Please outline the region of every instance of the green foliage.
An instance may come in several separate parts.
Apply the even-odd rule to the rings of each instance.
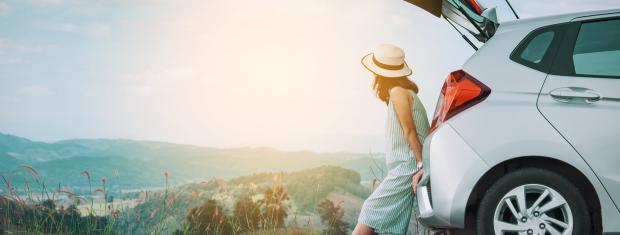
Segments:
[[[27,205],[21,200],[0,196],[0,230],[4,230],[19,233],[67,234],[105,234],[105,230],[109,222],[108,218],[95,216],[91,215],[87,216],[82,216],[76,206],[72,205],[66,208],[57,206],[53,200],[46,200],[34,205]]]
[[[349,224],[343,221],[344,211],[340,203],[336,205],[330,200],[326,199],[319,204],[318,204],[316,209],[320,216],[322,223],[327,227],[324,231],[325,234],[334,235],[340,235],[347,234],[347,228]]]
[[[240,198],[236,201],[232,216],[227,216],[222,206],[214,199],[208,199],[198,207],[190,209],[186,217],[187,227],[187,233],[192,234],[227,234],[247,232],[268,231],[275,231],[280,228],[283,228],[285,220],[288,216],[287,194],[281,186],[275,185],[266,190],[263,194],[263,199],[256,202],[249,196],[245,196]],[[176,234],[182,231],[175,231]]]
[[[62,189],[59,184],[57,191],[51,191],[47,188],[44,180],[37,169],[29,165],[19,165],[18,170],[23,169],[35,183],[33,186],[38,187],[38,191],[34,191],[27,182],[25,189],[20,189],[13,184],[12,175],[1,175],[6,190],[4,195],[0,195],[0,228],[9,232],[21,233],[84,234],[82,233],[97,234],[114,234],[111,230],[114,220],[118,217],[120,212],[110,204],[104,216],[95,216],[92,206],[93,200],[91,198],[91,207],[89,213],[84,217],[76,206],[81,201],[88,201],[85,197],[77,195],[69,190]],[[71,204],[66,207],[64,205],[58,206],[56,196],[59,194],[66,194]],[[105,179],[102,179],[102,183],[103,189],[97,189],[96,191],[106,195],[105,184]],[[90,183],[90,176],[87,172],[88,180]],[[24,193],[19,194],[20,191]]]
[[[165,199],[165,193],[150,192],[145,200],[126,213],[119,226],[123,233],[142,234],[150,232],[152,228],[161,228],[162,233],[169,234],[177,230],[186,231],[186,213],[193,208],[201,207],[202,203],[210,199],[216,199],[222,208],[232,211],[230,219],[235,231],[252,230],[249,228],[256,228],[272,230],[284,223],[280,216],[285,218],[282,208],[286,207],[286,214],[290,215],[291,209],[295,209],[298,214],[300,210],[307,215],[315,212],[313,207],[331,193],[335,192],[362,199],[368,195],[368,190],[360,185],[360,177],[356,172],[338,167],[324,166],[297,172],[287,173],[262,173],[233,179],[228,181],[220,180],[210,180],[205,182],[188,184],[171,188],[167,195],[175,200],[168,200],[169,207],[164,211],[161,207]],[[273,209],[267,214],[265,208],[278,208],[278,206],[267,207],[265,203],[266,199],[270,204],[281,205],[280,210]],[[274,178],[278,178],[278,182],[274,186]],[[256,207],[260,207],[260,215],[257,211]],[[273,218],[268,221],[262,218]],[[162,218],[166,225],[161,224]],[[249,220],[243,217],[252,218]]]
[[[244,234],[299,234],[298,231],[312,231],[298,228],[296,222],[288,225],[293,227],[285,228],[287,219],[293,208],[295,216],[300,215],[300,209],[305,218],[316,216],[311,209],[321,200],[325,199],[330,193],[351,197],[364,198],[369,192],[360,185],[361,177],[356,172],[339,167],[325,166],[293,173],[265,173],[236,178],[232,180],[211,180],[173,187],[169,187],[167,180],[175,175],[166,173],[158,179],[165,182],[165,190],[113,194],[115,182],[120,181],[117,177],[101,179],[101,185],[95,187],[93,178],[99,178],[91,171],[79,171],[74,177],[87,183],[86,196],[81,196],[76,192],[58,185],[58,191],[48,192],[41,173],[32,166],[19,166],[34,179],[32,186],[39,186],[41,191],[32,193],[28,187],[27,190],[17,188],[11,181],[11,175],[2,178],[6,196],[0,196],[0,229],[12,233],[37,233],[70,234],[80,233],[95,234]],[[57,194],[66,194],[65,203],[74,203],[66,208],[57,205],[54,199]],[[93,208],[95,198],[88,195],[100,196],[96,206],[104,208],[104,212],[96,212]],[[81,204],[82,213],[91,206],[84,216],[75,206]],[[18,172],[12,171],[13,177]],[[231,211],[230,216],[224,211]]]
[[[359,198],[366,198],[369,194],[369,190],[360,185],[361,177],[357,172],[336,166],[322,166],[297,172],[283,174],[283,187],[289,194],[292,200],[298,209],[303,211],[310,212],[314,211],[314,206],[332,192],[343,192]],[[249,176],[240,177],[230,180],[230,184],[240,184],[246,182],[252,182],[255,184],[264,184],[271,181],[276,173],[262,173]]]

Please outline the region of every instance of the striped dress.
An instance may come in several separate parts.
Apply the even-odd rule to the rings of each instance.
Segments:
[[[364,224],[374,229],[376,233],[397,234],[405,234],[407,231],[415,201],[412,189],[412,174],[416,168],[416,163],[415,156],[411,150],[404,136],[404,133],[394,108],[393,104],[389,101],[388,108],[386,127],[387,146],[386,151],[386,164],[388,169],[388,173],[376,189],[365,201],[363,205],[358,219],[358,223]],[[429,125],[425,110],[421,102],[415,92],[411,91],[413,100],[411,109],[418,136],[422,143],[428,134]]]

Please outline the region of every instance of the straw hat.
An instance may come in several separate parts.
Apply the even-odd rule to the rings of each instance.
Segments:
[[[377,75],[385,77],[403,77],[408,76],[412,74],[412,70],[410,69],[405,61],[405,56],[404,51],[400,48],[396,46],[388,44],[382,44],[373,50],[373,52],[363,57],[361,61],[364,66],[370,71]]]

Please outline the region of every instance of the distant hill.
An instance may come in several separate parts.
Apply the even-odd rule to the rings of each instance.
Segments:
[[[8,172],[12,170],[15,166],[20,164],[23,162],[9,155],[5,152],[1,152],[0,155],[0,172]]]
[[[97,150],[80,144],[69,141],[64,141],[53,143],[49,143],[33,141],[28,139],[12,135],[0,133],[0,152],[19,160],[27,164],[38,162],[47,161],[88,155]]]
[[[369,180],[374,177],[371,168],[375,168],[374,172],[380,172],[377,168],[384,168],[382,156],[372,156],[368,154],[344,153],[316,153],[308,151],[284,151],[268,148],[238,148],[224,149],[148,141],[100,139],[83,139],[67,140],[50,143],[34,141],[13,135],[0,134],[0,175],[12,176],[13,182],[19,190],[26,179],[32,182],[29,172],[18,165],[30,165],[35,168],[49,187],[68,186],[77,192],[84,193],[88,188],[88,180],[81,172],[89,170],[93,185],[99,185],[101,178],[106,178],[110,187],[135,188],[162,187],[164,183],[163,171],[170,172],[170,184],[181,184],[199,180],[216,178],[229,179],[259,172],[294,171],[325,165],[334,165],[357,171],[361,176],[361,180]]]

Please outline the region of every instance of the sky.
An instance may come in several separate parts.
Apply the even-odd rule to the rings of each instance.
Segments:
[[[446,76],[459,68],[474,52],[447,23],[401,0],[130,0],[0,0],[0,131],[40,141],[53,141],[76,138],[117,138],[160,141],[218,147],[270,147],[287,150],[309,150],[321,152],[383,152],[386,108],[372,93],[372,75],[360,65],[360,58],[381,42],[401,46],[414,73],[410,78],[420,86],[420,97],[430,117],[433,113],[439,90]],[[583,10],[620,8],[620,0],[561,1],[513,0],[513,5],[523,18]],[[503,0],[482,0],[486,7],[497,6],[500,21],[515,19]]]

